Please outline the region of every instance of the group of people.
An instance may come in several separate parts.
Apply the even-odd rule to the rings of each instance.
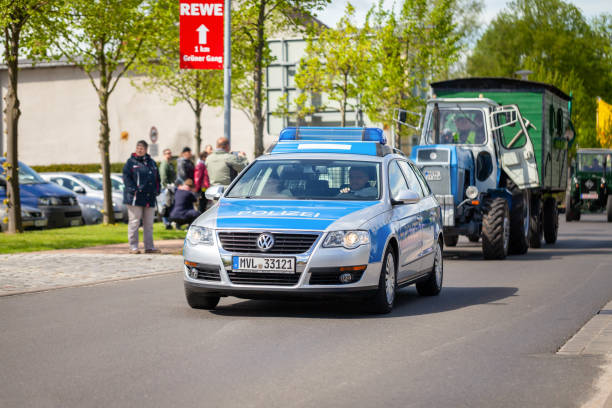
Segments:
[[[163,150],[163,158],[158,169],[156,163],[147,152],[148,144],[143,139],[137,142],[136,149],[123,167],[124,193],[124,202],[128,208],[128,239],[131,253],[140,253],[138,246],[138,229],[142,222],[145,253],[157,253],[161,252],[153,246],[153,224],[157,197],[164,188],[168,194],[173,196],[169,214],[163,214],[163,222],[169,230],[173,222],[179,229],[182,224],[190,224],[209,206],[204,193],[211,185],[228,185],[248,163],[245,152],[231,152],[228,138],[221,137],[217,141],[215,150],[211,145],[207,145],[199,155],[196,164],[190,147],[184,147],[175,167],[172,161],[172,151],[168,149]]]

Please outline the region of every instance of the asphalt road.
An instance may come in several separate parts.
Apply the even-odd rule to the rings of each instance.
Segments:
[[[421,299],[412,287],[401,290],[394,313],[382,317],[364,314],[359,303],[254,301],[225,298],[215,312],[192,310],[185,304],[180,274],[0,298],[0,407],[349,407],[578,407],[590,397],[603,360],[598,356],[566,357],[554,353],[612,297],[612,224],[605,223],[603,215],[591,215],[579,223],[561,224],[558,243],[501,261],[483,261],[478,247],[461,240],[458,249],[445,252],[445,286],[439,297]]]

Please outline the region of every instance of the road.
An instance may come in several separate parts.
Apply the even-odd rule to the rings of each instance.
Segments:
[[[579,223],[561,223],[558,243],[501,261],[483,261],[478,247],[465,241],[445,254],[445,286],[439,297],[421,299],[412,287],[401,290],[395,310],[389,316],[366,315],[359,303],[254,301],[225,298],[214,312],[192,310],[185,304],[180,275],[176,274],[0,298],[0,407],[395,407],[578,407],[591,397],[603,363],[603,356],[560,356],[555,352],[612,298],[612,224],[605,223],[603,215],[588,215]]]

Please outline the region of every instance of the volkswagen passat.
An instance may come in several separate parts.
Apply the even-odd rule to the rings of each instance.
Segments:
[[[300,296],[345,295],[366,297],[372,311],[386,313],[392,310],[397,288],[415,283],[420,295],[436,295],[441,291],[443,273],[442,250],[443,241],[439,205],[418,169],[403,154],[397,154],[386,145],[382,130],[373,128],[289,128],[282,131],[276,144],[244,170],[229,187],[213,186],[206,191],[207,198],[219,201],[190,226],[184,245],[184,282],[187,301],[192,308],[214,309],[222,296],[254,298],[291,295]]]

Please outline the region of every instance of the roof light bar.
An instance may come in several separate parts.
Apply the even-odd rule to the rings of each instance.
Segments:
[[[279,136],[279,141],[368,141],[377,142],[381,144],[386,144],[386,139],[381,128],[337,127],[289,127],[282,130]]]

